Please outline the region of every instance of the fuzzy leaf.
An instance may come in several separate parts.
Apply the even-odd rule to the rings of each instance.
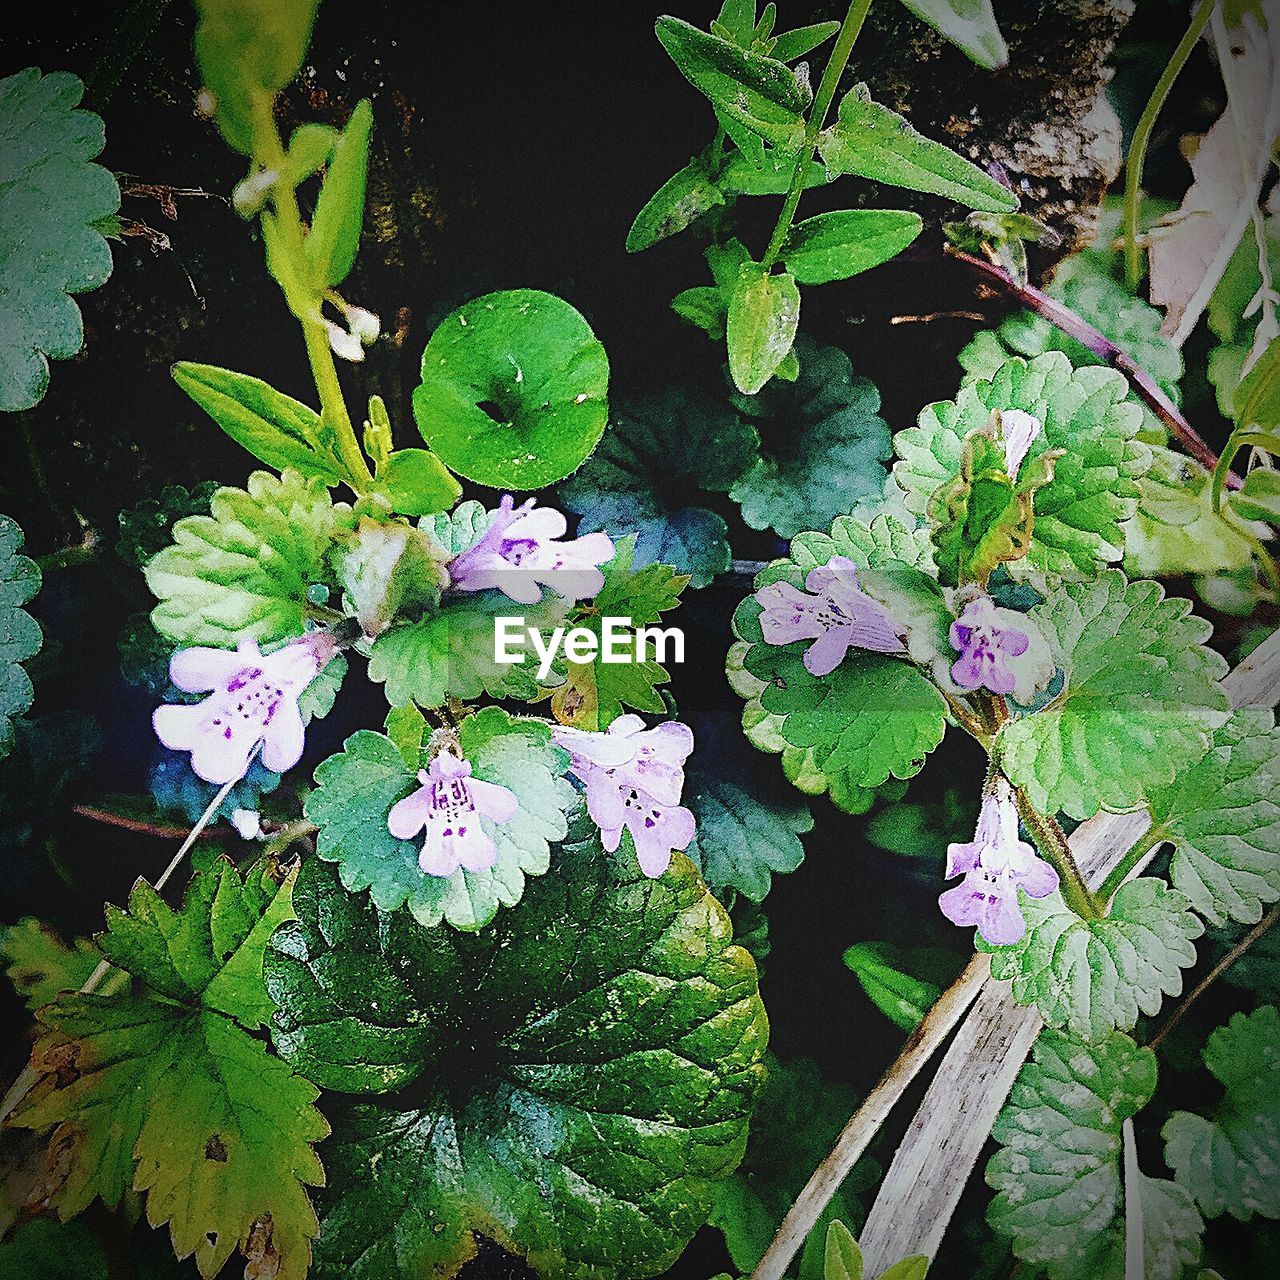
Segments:
[[[409,912],[423,925],[434,926],[444,919],[459,929],[476,930],[491,922],[500,907],[514,905],[526,891],[526,877],[541,876],[549,866],[551,844],[564,839],[567,829],[566,811],[574,804],[574,789],[563,777],[569,757],[550,741],[550,730],[542,722],[516,719],[492,706],[462,721],[460,742],[477,778],[511,789],[520,801],[520,809],[510,823],[498,825],[482,819],[497,846],[498,861],[490,871],[476,872],[459,869],[447,877],[427,875],[417,865],[422,840],[400,840],[391,834],[386,823],[392,806],[417,788],[416,771],[423,764],[407,765],[398,745],[383,735],[362,729],[347,739],[343,751],[323,762],[316,771],[316,789],[306,800],[305,815],[320,828],[317,849],[320,857],[338,863],[344,887],[354,892],[368,889],[375,905],[388,912],[407,904]]]
[[[112,265],[110,246],[96,225],[119,210],[120,194],[114,175],[92,162],[106,145],[102,121],[96,114],[77,108],[85,88],[80,80],[66,71],[43,75],[34,67],[0,80],[0,149],[3,153],[5,215],[0,228],[0,412],[13,412],[33,408],[45,394],[49,380],[49,359],[71,359],[83,347],[84,331],[80,310],[69,295],[97,288],[109,277]]]
[[[219,645],[232,648],[242,637],[270,643],[303,633],[308,588],[327,579],[325,557],[334,537],[338,513],[321,478],[306,479],[296,472],[286,470],[279,479],[266,472],[251,473],[245,490],[223,487],[212,496],[210,516],[188,516],[173,525],[173,542],[145,565],[147,583],[160,602],[151,614],[156,629],[178,645]]]
[[[738,389],[745,394],[755,394],[772,378],[792,348],[798,325],[800,298],[795,280],[790,274],[767,274],[757,264],[750,262],[742,267],[729,298],[726,328],[730,372]]]
[[[1041,900],[1021,899],[1028,931],[1018,943],[996,948],[979,939],[979,950],[992,952],[992,975],[999,980],[1012,980],[1014,997],[1021,1004],[1035,1005],[1048,1024],[1092,1042],[1102,1041],[1113,1030],[1127,1031],[1135,1025],[1139,1014],[1155,1015],[1166,995],[1175,996],[1182,992],[1182,970],[1196,963],[1195,941],[1204,931],[1185,896],[1151,876],[1127,882],[1116,894],[1106,918],[1084,920],[1065,905],[1059,892]]]
[[[295,898],[301,920],[278,935],[267,980],[280,1008],[276,1043],[291,1062],[330,1089],[377,1094],[414,1080],[412,1111],[387,1103],[357,1107],[326,1151],[334,1190],[322,1203],[323,1231],[314,1276],[391,1280],[406,1274],[450,1277],[475,1253],[475,1234],[493,1237],[549,1280],[652,1275],[670,1265],[705,1219],[714,1184],[739,1163],[763,1069],[759,1062],[767,1032],[752,960],[732,942],[728,919],[680,854],[660,881],[645,881],[631,859],[607,855],[595,839],[561,847],[551,872],[530,883],[521,906],[479,934],[423,929],[405,912],[379,913],[370,902],[344,893],[333,870],[317,859],[305,864]]]
[[[1227,702],[1219,683],[1226,671],[1225,660],[1204,646],[1213,628],[1191,613],[1188,601],[1167,597],[1155,582],[1127,582],[1120,572],[1111,569],[1092,583],[1066,585],[1059,594],[1034,608],[1029,615],[1065,673],[1064,689],[1043,709],[1008,723],[999,734],[1004,766],[1011,780],[1026,787],[1037,809],[1083,819],[1103,808],[1120,811],[1136,807],[1151,791],[1171,783],[1176,769],[1192,764],[1208,747],[1211,733],[1226,720]]]
[[[579,467],[598,442],[607,422],[608,358],[587,322],[570,304],[548,293],[525,289],[486,294],[467,303],[440,322],[423,352],[420,384],[413,393],[413,416],[425,441],[451,470],[476,482],[498,488],[535,489],[561,480]]]
[[[917,426],[898,432],[893,440],[900,459],[894,466],[894,477],[911,512],[926,514],[933,493],[959,475],[965,435],[987,423],[992,410],[1022,409],[1040,420],[1045,430],[1031,445],[1024,467],[1048,450],[1064,450],[1055,467],[1053,480],[1035,495],[1035,536],[1028,557],[1012,566],[1015,576],[1034,579],[1092,577],[1101,565],[1121,559],[1124,547],[1123,524],[1135,514],[1139,494],[1138,481],[1151,465],[1150,450],[1136,439],[1143,417],[1122,375],[1103,368],[1074,369],[1062,353],[1048,353],[1029,362],[1011,358],[991,378],[964,386],[957,399],[926,406]]]
[[[70,948],[49,927],[33,917],[27,917],[0,931],[0,955],[6,963],[5,971],[15,990],[33,1012],[50,1003],[61,993],[78,991],[94,969],[102,956],[91,942],[78,938]]]
[[[23,542],[23,530],[9,517],[0,515],[0,760],[9,754],[13,741],[13,720],[27,711],[32,704],[34,693],[29,677],[20,664],[36,655],[43,644],[40,626],[23,608],[40,590],[42,572],[33,561],[20,553]]]
[[[902,0],[908,9],[964,52],[974,63],[986,70],[1000,69],[1008,63],[1009,51],[994,17],[991,0]]]
[[[1209,1037],[1203,1055],[1205,1064],[1227,1091],[1210,1119],[1179,1110],[1164,1125],[1165,1157],[1179,1184],[1191,1193],[1207,1218],[1227,1213],[1244,1222],[1256,1213],[1269,1218],[1280,1218],[1280,1184],[1273,1174],[1280,1160],[1280,1016],[1274,1006],[1262,1006],[1250,1014],[1238,1013]]]
[[[307,264],[317,291],[340,285],[354,266],[363,224],[369,147],[373,121],[372,108],[368,98],[356,104],[342,132],[333,145],[331,158],[318,195],[309,233],[304,242]]]
[[[706,212],[725,203],[723,194],[702,156],[694,159],[665,182],[637,214],[626,239],[626,250],[631,253],[643,251],[663,239],[683,231]]]
[[[783,262],[799,284],[816,285],[848,278],[877,266],[894,257],[914,241],[923,229],[923,223],[918,214],[903,211],[857,210],[821,214],[794,225],[788,233],[781,254]]]

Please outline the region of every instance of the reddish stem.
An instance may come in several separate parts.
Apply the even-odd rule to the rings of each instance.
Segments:
[[[132,832],[162,839],[183,839],[188,833],[188,828],[149,822],[144,820],[131,818],[123,814],[89,805],[74,805],[72,810],[77,816]],[[224,839],[233,834],[229,829],[210,829],[204,833],[205,838]]]

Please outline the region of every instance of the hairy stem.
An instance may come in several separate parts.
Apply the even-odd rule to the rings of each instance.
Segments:
[[[1192,54],[1212,15],[1218,0],[1200,0],[1189,27],[1160,77],[1135,129],[1126,162],[1126,176],[1124,202],[1124,246],[1127,282],[1131,290],[1136,290],[1142,276],[1141,252],[1138,242],[1141,198],[1141,181],[1146,152],[1159,115],[1176,80]]]
[[[1154,1050],[1180,1022],[1190,1008],[1211,985],[1258,941],[1280,918],[1280,903],[1277,903],[1260,922],[1235,944],[1185,998],[1178,1005],[1169,1017],[1148,1042],[1148,1047]]]
[[[1108,904],[1128,877],[1156,847],[1167,839],[1167,835],[1160,826],[1152,826],[1141,836],[1121,858],[1096,891],[1096,899],[1104,905]]]
[[[1090,891],[1072,854],[1066,837],[1055,818],[1039,813],[1022,787],[1014,790],[1020,817],[1042,855],[1058,871],[1064,902],[1084,920],[1101,918],[1103,912],[1096,898]]]
[[[872,0],[852,0],[821,78],[806,125],[804,143],[797,158],[790,185],[762,262],[763,269],[768,272],[776,262],[795,215],[803,189],[813,152],[842,75],[870,8]]]

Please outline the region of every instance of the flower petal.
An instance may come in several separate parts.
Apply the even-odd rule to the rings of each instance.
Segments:
[[[388,828],[391,834],[400,839],[411,839],[419,833],[426,824],[431,810],[431,790],[429,786],[421,786],[408,796],[396,803],[391,809],[388,816]]]
[[[285,695],[281,699],[266,727],[263,739],[262,760],[264,765],[273,772],[283,774],[296,765],[302,756],[304,745],[304,727],[296,698]]]
[[[206,647],[192,647],[174,652],[170,662],[170,679],[177,688],[189,692],[203,692],[222,687],[247,665],[245,652]]]

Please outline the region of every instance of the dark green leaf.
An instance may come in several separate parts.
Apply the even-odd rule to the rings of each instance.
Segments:
[[[792,347],[798,325],[800,298],[795,280],[790,274],[767,274],[756,263],[748,263],[741,268],[729,300],[726,330],[730,371],[737,389],[746,394],[755,394],[768,382]]]
[[[320,190],[305,247],[308,267],[318,290],[340,285],[349,273],[356,258],[363,223],[369,146],[373,120],[371,103],[365,98],[357,104],[336,143]]]
[[[867,996],[885,1016],[901,1029],[909,1033],[914,1032],[941,994],[941,987],[916,977],[890,963],[883,946],[876,943],[860,943],[844,951],[844,963],[854,973]]]
[[[640,252],[661,240],[682,231],[709,210],[724,203],[723,194],[708,169],[705,158],[696,158],[675,174],[655,193],[637,215],[629,231],[625,246],[628,252]]]
[[[821,214],[792,226],[780,255],[788,270],[800,284],[815,285],[847,278],[877,266],[897,255],[920,234],[924,224],[916,213],[884,210],[859,210]]]
[[[8,754],[13,740],[13,719],[30,709],[34,694],[30,679],[20,664],[36,655],[43,644],[40,626],[23,608],[40,590],[42,573],[34,562],[20,553],[23,542],[23,530],[9,517],[0,515],[0,760]]]
[[[0,1280],[110,1280],[110,1268],[106,1252],[99,1240],[84,1222],[77,1220],[63,1223],[52,1217],[37,1217],[23,1223],[12,1236],[0,1244]]]

